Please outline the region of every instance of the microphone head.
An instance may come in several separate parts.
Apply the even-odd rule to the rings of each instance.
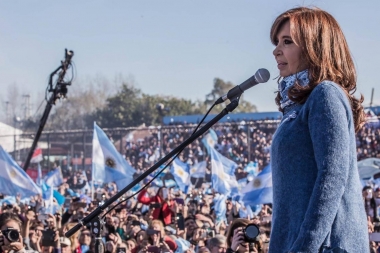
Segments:
[[[264,83],[268,81],[270,77],[270,74],[268,70],[263,68],[260,69],[256,72],[254,76],[255,76],[256,81],[259,83]]]

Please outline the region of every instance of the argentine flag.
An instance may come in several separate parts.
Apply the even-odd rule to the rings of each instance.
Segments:
[[[207,150],[210,155],[213,151],[217,153],[219,157],[219,161],[222,163],[223,167],[222,167],[225,172],[231,176],[235,176],[235,171],[238,166],[236,163],[220,154],[215,148],[216,143],[218,138],[214,130],[210,129],[209,132],[202,140],[203,143],[207,149]]]
[[[207,167],[206,161],[201,161],[203,162],[200,162],[191,166],[190,171],[190,176],[194,178],[203,178],[205,177],[206,169],[206,165]]]
[[[214,209],[216,217],[216,223],[221,223],[219,222],[225,221],[227,224],[226,213],[227,212],[226,203],[227,198],[225,195],[221,194],[217,194],[214,198],[213,201],[214,205]]]
[[[171,168],[171,172],[178,186],[182,192],[186,193],[190,184],[189,166],[188,164],[183,162],[178,158],[176,158],[173,162]]]
[[[249,162],[247,166],[244,169],[244,171],[251,175],[255,176],[254,177],[258,175],[258,163],[256,162],[251,162],[253,161]]]
[[[48,173],[45,177],[44,180],[45,184],[49,186],[50,187],[59,187],[63,182],[63,178],[60,167],[58,167]]]
[[[42,174],[40,163],[38,163],[38,176],[37,174],[36,184],[41,187],[43,183]]]
[[[223,156],[213,148],[209,149],[211,160],[212,182],[213,187],[218,193],[223,194],[227,196],[233,196],[237,194],[238,192],[238,184],[235,175],[232,175],[228,173],[226,173],[222,162],[223,158]]]
[[[29,176],[10,156],[0,145],[0,192],[6,195],[16,196],[18,194],[23,198],[25,198],[41,194],[41,189],[33,181]]]
[[[218,139],[218,137],[214,130],[212,129],[210,129],[208,134],[207,134],[202,138],[202,142],[207,149],[209,153],[210,152],[209,148],[214,148],[217,143]]]
[[[272,203],[273,199],[272,175],[270,165],[266,166],[252,181],[247,184],[245,188],[241,192],[242,200],[245,205],[250,205],[250,206],[262,204]]]
[[[93,180],[100,181],[105,183],[112,182],[116,182],[118,189],[122,189],[128,185],[133,180],[133,176],[136,171],[118,152],[115,147],[108,138],[101,128],[98,127],[94,121],[93,147],[92,160],[92,168]]]

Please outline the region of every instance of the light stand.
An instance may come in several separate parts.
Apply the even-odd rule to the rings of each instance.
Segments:
[[[42,132],[47,120],[53,105],[55,104],[55,101],[61,98],[65,98],[67,93],[67,86],[71,85],[71,81],[69,82],[65,82],[64,79],[67,71],[71,64],[71,59],[75,53],[73,51],[69,51],[65,48],[65,60],[61,62],[61,66],[60,66],[55,70],[51,73],[49,80],[49,87],[48,92],[52,92],[52,94],[47,102],[42,118],[41,118],[39,127],[30,149],[26,160],[23,167],[25,172],[28,168],[33,154]],[[53,89],[53,79],[54,75],[59,72],[57,81],[55,86]]]

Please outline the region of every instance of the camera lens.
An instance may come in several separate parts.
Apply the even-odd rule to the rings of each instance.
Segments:
[[[16,230],[9,230],[8,234],[7,235],[7,239],[11,242],[17,242],[19,239],[19,232]]]
[[[256,225],[252,224],[248,224],[244,230],[245,241],[250,243],[255,242],[256,238],[259,234],[260,233],[259,229]]]

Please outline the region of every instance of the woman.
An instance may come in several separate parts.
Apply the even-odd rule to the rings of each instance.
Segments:
[[[147,191],[145,189],[140,192],[137,198],[139,202],[146,205],[150,205],[150,208],[153,209],[153,219],[159,219],[163,221],[165,225],[167,225],[171,224],[172,220],[172,216],[176,215],[175,214],[173,210],[174,206],[174,202],[171,198],[171,194],[169,194],[169,189],[164,187],[160,187],[156,195],[152,197],[146,196]]]
[[[356,88],[356,75],[354,65],[343,33],[335,19],[325,11],[301,7],[286,11],[275,20],[272,26],[270,36],[275,48],[273,52],[280,72],[280,82],[276,101],[283,113],[283,118],[273,138],[271,149],[271,162],[273,186],[273,209],[272,228],[269,253],[287,252],[369,252],[367,225],[361,193],[361,185],[357,168],[355,134],[364,123],[364,114],[362,105],[363,97],[359,100],[352,95]]]
[[[0,232],[1,230],[0,238],[1,253],[16,253],[31,252],[35,251],[26,250],[24,247],[22,235],[21,231],[22,223],[18,216],[13,213],[4,213],[0,215]],[[9,240],[9,237],[13,238],[13,240]]]
[[[79,230],[69,238],[70,242],[71,252],[76,253],[82,253],[81,248],[81,246],[79,240],[80,231]],[[62,230],[63,234],[64,234],[71,229],[76,225],[78,224],[76,223],[66,223]]]
[[[177,245],[173,239],[168,236],[165,235],[163,223],[159,220],[153,220],[150,225],[147,231],[149,245],[157,247],[160,248],[162,252],[172,251],[173,252],[177,249]]]
[[[229,227],[227,234],[227,248],[226,253],[232,253],[236,252],[241,253],[248,253],[250,252],[257,253],[261,252],[261,245],[257,242],[249,244],[245,239],[244,232],[245,227],[251,222],[247,219],[236,218]],[[260,249],[257,248],[260,247]]]

